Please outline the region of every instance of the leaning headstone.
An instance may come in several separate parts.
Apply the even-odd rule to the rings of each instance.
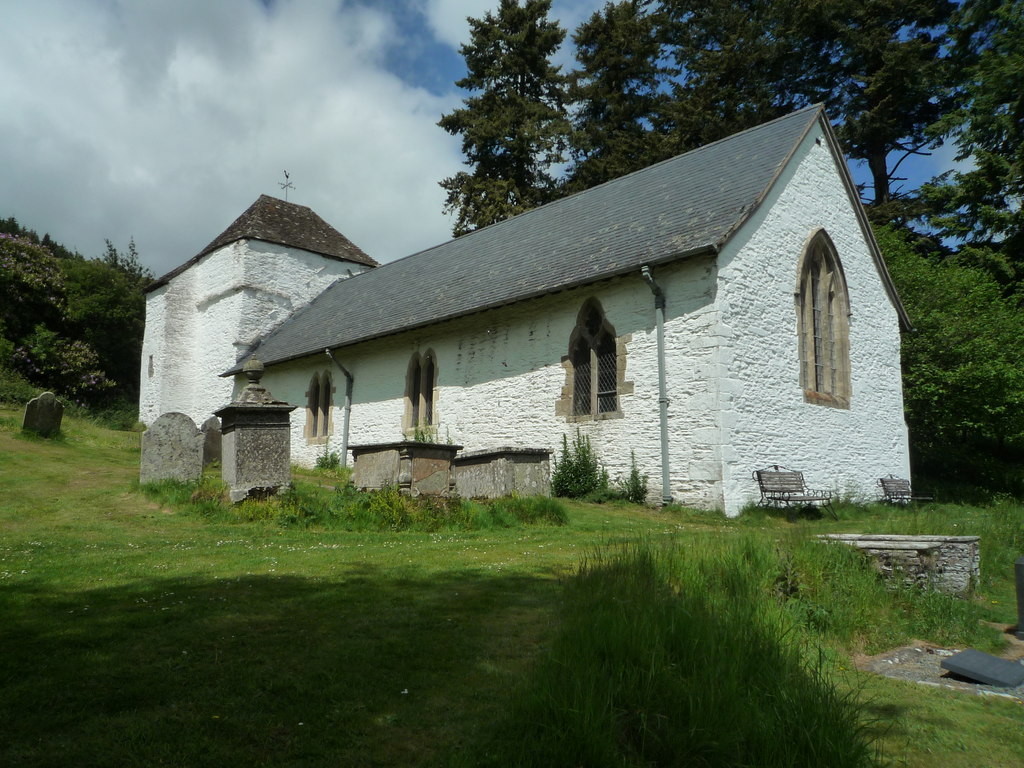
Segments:
[[[27,403],[25,410],[23,422],[23,430],[34,432],[43,437],[50,437],[60,431],[64,407],[51,392],[44,392]]]
[[[214,462],[220,462],[222,457],[222,444],[221,421],[215,416],[211,416],[202,425],[201,430],[204,436],[203,451],[203,467],[207,466]]]
[[[999,658],[975,649],[968,649],[940,662],[941,667],[954,674],[984,684],[1000,687],[1016,687],[1024,683],[1024,667],[1021,663]]]
[[[147,483],[167,479],[189,482],[200,479],[203,465],[203,435],[187,415],[176,412],[164,414],[157,418],[143,434],[140,467],[140,483]]]

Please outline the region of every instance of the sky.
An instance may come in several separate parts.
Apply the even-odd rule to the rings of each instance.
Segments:
[[[191,258],[263,194],[281,197],[285,170],[294,186],[287,199],[310,207],[379,262],[386,262],[451,239],[452,218],[443,214],[444,193],[437,183],[464,168],[459,141],[435,125],[442,115],[459,106],[466,95],[453,85],[465,72],[458,46],[468,40],[467,16],[479,17],[496,7],[498,0],[0,0],[0,214],[89,257],[101,256],[107,239],[122,251],[133,238],[143,264],[159,276]],[[570,32],[605,0],[553,0],[552,15]],[[941,155],[927,162],[926,176],[952,159]],[[556,58],[566,71],[573,67],[568,48]]]

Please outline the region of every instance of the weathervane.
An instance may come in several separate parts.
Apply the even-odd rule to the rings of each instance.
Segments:
[[[290,181],[290,177],[288,172],[285,170],[283,171],[285,180],[284,182],[278,182],[278,186],[284,191],[286,202],[288,199],[288,189],[294,189],[294,185]]]

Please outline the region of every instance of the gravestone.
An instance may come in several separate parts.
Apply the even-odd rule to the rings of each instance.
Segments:
[[[22,430],[34,432],[43,437],[49,437],[56,434],[60,431],[64,407],[51,392],[44,392],[27,403],[25,410]]]
[[[203,451],[203,467],[207,466],[214,462],[220,462],[222,458],[222,437],[220,420],[215,416],[211,416],[202,425],[201,430],[204,436]]]
[[[975,649],[969,649],[941,661],[940,666],[953,674],[988,685],[1003,687],[1015,687],[1024,683],[1024,665],[1017,662],[999,658]]]
[[[248,382],[236,401],[215,412],[221,418],[223,441],[222,478],[229,487],[229,495],[233,503],[248,498],[262,498],[279,492],[291,483],[290,444],[290,413],[296,407],[275,399],[268,390],[259,384],[265,367],[257,360],[252,358],[242,367]]]
[[[203,465],[203,435],[187,415],[176,412],[161,414],[143,434],[141,444],[140,483],[147,483],[167,479],[189,482],[200,479]]]

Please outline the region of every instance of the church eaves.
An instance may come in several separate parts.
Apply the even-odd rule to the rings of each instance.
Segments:
[[[239,361],[239,366],[252,354],[268,365],[400,332],[635,271],[644,265],[653,265],[701,253],[715,253],[755,211],[807,134],[819,119],[830,142],[835,142],[821,107],[815,105],[431,248],[338,282],[289,319]],[[840,152],[835,148],[850,195],[856,195]],[[884,279],[889,280],[879,253],[876,258]],[[894,289],[890,290],[901,316],[905,317]],[[868,226],[865,236],[874,242]]]
[[[226,229],[190,260],[156,280],[147,287],[148,292],[166,283],[183,272],[204,256],[235,241],[246,239],[258,240],[313,252],[332,259],[348,261],[373,267],[378,263],[326,222],[310,208],[262,194],[255,202]]]

